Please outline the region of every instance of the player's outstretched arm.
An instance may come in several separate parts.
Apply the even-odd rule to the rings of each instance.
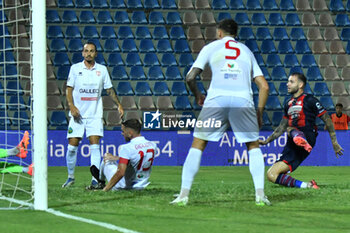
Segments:
[[[196,84],[196,78],[202,71],[201,69],[197,68],[192,68],[188,73],[186,77],[186,81],[190,89],[194,95],[197,103],[198,105],[202,106],[204,102],[205,96],[201,94],[201,93],[198,88]]]
[[[119,163],[118,166],[117,172],[115,173],[103,190],[104,191],[106,192],[113,188],[115,185],[116,184],[124,177],[127,166],[127,164],[123,163]]]
[[[259,144],[264,145],[268,144],[269,143],[274,140],[280,136],[286,131],[288,124],[288,120],[284,118],[283,117],[279,125],[269,137],[265,140],[259,140]]]
[[[326,128],[330,135],[333,147],[334,150],[337,158],[338,158],[338,155],[343,155],[343,151],[344,151],[342,147],[338,144],[336,136],[336,131],[335,133],[334,125],[331,119],[328,114],[324,114],[319,118],[324,121],[325,125]]]
[[[109,95],[118,106],[118,111],[120,115],[121,119],[123,117],[124,113],[123,107],[122,106],[117,97],[113,88],[110,88],[106,90],[108,95]]]

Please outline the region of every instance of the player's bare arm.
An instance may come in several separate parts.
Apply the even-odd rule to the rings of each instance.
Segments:
[[[124,177],[127,166],[127,164],[121,163],[119,163],[118,166],[117,172],[115,173],[103,190],[104,191],[106,192],[113,188],[115,185],[116,184]]]
[[[105,153],[103,157],[104,162],[109,161],[117,161],[119,160],[119,156],[115,156],[110,153]]]
[[[123,107],[122,106],[117,97],[113,88],[110,88],[106,90],[108,95],[109,95],[118,106],[118,111],[120,115],[121,119],[123,117],[124,113]]]
[[[264,76],[258,76],[256,77],[255,77],[254,81],[257,86],[259,90],[259,97],[257,115],[258,119],[259,129],[262,125],[262,119],[263,113],[267,100],[269,93],[269,87],[267,82]]]
[[[325,126],[330,135],[333,147],[334,150],[337,158],[338,158],[338,155],[343,155],[343,148],[339,145],[337,141],[336,134],[333,123],[331,119],[328,114],[324,114],[319,118],[324,121],[325,125]]]
[[[265,140],[259,140],[259,144],[264,145],[265,145],[276,139],[280,136],[287,130],[288,124],[288,120],[284,118],[283,117],[279,125],[269,137]]]
[[[71,113],[74,118],[75,121],[79,123],[81,123],[81,117],[79,109],[74,105],[72,91],[73,93],[73,88],[69,86],[67,86],[66,91],[66,96],[68,105],[70,109]]]
[[[196,78],[202,71],[201,69],[197,68],[192,68],[188,73],[186,77],[186,81],[190,89],[194,94],[196,101],[198,105],[202,106],[204,102],[205,96],[201,94],[201,93],[198,88],[196,84]]]

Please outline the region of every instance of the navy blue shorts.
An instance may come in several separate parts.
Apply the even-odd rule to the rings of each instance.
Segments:
[[[278,161],[281,161],[287,164],[290,168],[290,172],[296,170],[299,165],[306,159],[309,154],[304,148],[296,145],[291,137],[288,136],[287,143],[282,152],[282,155]],[[309,132],[304,132],[304,134],[309,144],[310,144],[313,148],[316,142],[317,133],[313,131],[307,131]]]

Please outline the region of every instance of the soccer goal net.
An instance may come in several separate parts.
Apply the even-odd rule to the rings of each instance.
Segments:
[[[0,87],[0,209],[30,207],[34,207],[36,196],[35,187],[42,182],[38,182],[34,175],[33,167],[35,151],[45,153],[46,149],[42,150],[39,145],[38,150],[34,149],[39,140],[36,136],[40,136],[46,140],[37,129],[34,125],[38,123],[38,115],[44,115],[39,117],[41,121],[41,132],[46,131],[46,66],[43,70],[45,71],[44,84],[42,89],[35,85],[35,75],[33,63],[38,63],[38,59],[36,59],[33,52],[35,48],[33,41],[33,25],[35,24],[32,19],[34,2],[27,0],[0,0],[0,70],[1,74]],[[46,171],[40,171],[41,179],[47,180]],[[41,167],[41,163],[47,163],[46,154],[43,154],[44,161],[36,160]],[[37,106],[40,102],[44,111],[39,114]],[[26,142],[25,137],[29,138],[28,148],[25,153]],[[45,2],[44,7],[41,13],[45,22]],[[45,187],[43,200],[47,203],[47,196],[45,200]],[[40,141],[45,147],[47,141]],[[46,57],[44,53],[44,58],[39,59],[45,59],[45,67],[46,65]],[[38,98],[45,98],[43,102]],[[44,49],[46,43],[44,37]],[[47,190],[47,183],[44,183]],[[41,92],[44,91],[45,97]]]

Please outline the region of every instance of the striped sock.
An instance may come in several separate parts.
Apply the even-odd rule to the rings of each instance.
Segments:
[[[303,132],[296,129],[294,129],[290,131],[290,134],[292,138],[296,137],[298,137],[296,136],[301,137],[307,141],[305,136]]]
[[[279,174],[279,175],[276,180],[275,183],[278,184],[288,187],[306,188],[305,185],[306,183],[299,180],[297,180],[288,175],[284,174]]]

